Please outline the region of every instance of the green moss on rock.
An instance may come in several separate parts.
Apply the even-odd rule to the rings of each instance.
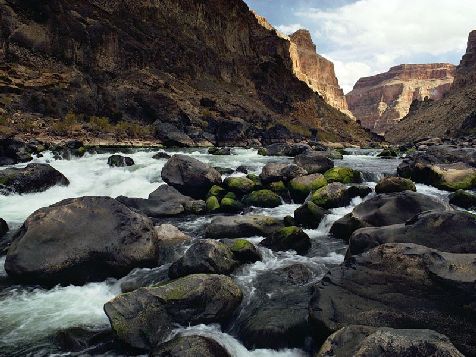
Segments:
[[[252,192],[255,187],[255,182],[250,179],[246,177],[229,177],[225,179],[224,184],[225,186],[228,190],[238,194],[243,195]]]
[[[270,190],[264,190],[254,191],[245,197],[243,201],[246,205],[251,206],[266,208],[272,208],[277,207],[281,205],[281,198],[275,193]]]
[[[214,196],[218,198],[219,199],[223,198],[226,193],[226,190],[220,186],[218,185],[213,185],[210,189],[207,195],[208,198]]]
[[[361,182],[361,177],[360,172],[354,170],[350,168],[344,167],[335,167],[325,172],[324,176],[327,181],[331,183],[332,182],[340,182],[346,184],[353,183],[357,183]]]
[[[327,181],[325,177],[321,174],[314,174],[312,175],[304,176],[296,178],[290,181],[289,186],[289,190],[292,197],[294,201],[299,202],[303,202],[311,192],[315,191],[327,185]]]
[[[243,206],[242,203],[235,199],[227,197],[226,197],[221,200],[221,208],[223,212],[231,213],[235,213],[239,212],[243,210]]]
[[[216,196],[212,196],[208,198],[206,202],[206,208],[208,212],[215,212],[219,210],[220,208],[220,206],[218,198]]]

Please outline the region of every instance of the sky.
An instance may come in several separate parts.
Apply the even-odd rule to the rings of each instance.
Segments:
[[[268,19],[270,23],[282,32],[289,34],[301,28],[307,28],[311,33],[317,48],[318,53],[334,62],[339,83],[347,94],[359,78],[388,71],[393,65],[416,63],[433,63],[440,62],[458,64],[465,51],[469,32],[476,28],[476,0],[244,0],[249,7]]]

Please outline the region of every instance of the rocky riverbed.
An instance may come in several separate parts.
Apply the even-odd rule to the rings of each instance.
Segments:
[[[7,356],[78,355],[229,356],[335,356],[358,355],[364,350],[377,357],[383,351],[395,354],[458,356],[476,354],[476,320],[474,291],[476,252],[473,183],[473,150],[436,143],[405,152],[357,149],[338,151],[303,145],[274,145],[262,150],[234,148],[228,150],[184,149],[179,150],[131,149],[83,152],[63,158],[47,150],[27,164],[16,164],[0,170],[1,195],[0,200],[0,260],[0,350]]]

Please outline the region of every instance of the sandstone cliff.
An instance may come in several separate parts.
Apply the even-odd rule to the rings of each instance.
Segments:
[[[427,137],[451,137],[469,134],[476,134],[476,31],[472,31],[469,36],[467,50],[456,70],[454,82],[445,98],[439,101],[433,101],[415,102],[412,106],[410,113],[386,134],[386,139],[394,143],[407,142]]]
[[[455,66],[450,64],[407,64],[393,67],[388,72],[370,77],[361,78],[355,85],[353,89],[346,97],[349,108],[356,118],[361,122],[362,126],[382,135],[398,123],[409,112],[411,104],[415,100],[423,101],[425,99],[439,100],[444,97],[449,90],[454,79]]]
[[[195,141],[206,140],[222,144],[242,143],[251,138],[264,139],[287,130],[268,130],[278,124],[292,132],[302,134],[312,127],[320,129],[322,137],[331,140],[364,142],[370,137],[346,116],[330,106],[294,75],[289,41],[280,37],[274,29],[263,27],[242,0],[164,0],[159,2],[144,0],[51,0],[46,2],[29,0],[0,0],[0,101],[3,113],[30,113],[47,118],[62,118],[69,112],[105,116],[114,121],[123,120],[171,123]]]

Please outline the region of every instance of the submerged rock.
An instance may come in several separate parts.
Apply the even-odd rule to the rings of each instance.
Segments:
[[[135,164],[133,159],[129,157],[125,157],[120,155],[113,155],[109,157],[107,162],[109,166],[114,167],[123,167],[132,166]]]
[[[187,276],[162,285],[138,289],[130,293],[122,294],[105,304],[104,309],[110,321],[113,330],[119,339],[134,347],[144,349],[151,349],[164,341],[174,328],[174,324],[180,324],[184,326],[205,323],[222,323],[227,321],[242,301],[242,293],[239,287],[228,276],[209,274],[197,274]]]
[[[341,357],[365,357],[398,356],[404,357],[425,356],[464,357],[456,348],[446,336],[431,330],[423,329],[395,329],[383,327],[375,327],[356,325],[352,325],[340,329],[329,337],[316,355],[316,357],[326,357],[330,356]]]
[[[267,247],[274,251],[278,251],[295,250],[298,254],[303,255],[307,253],[311,246],[311,242],[309,237],[301,228],[293,226],[285,227],[274,233],[270,236],[261,241],[260,245]]]
[[[333,161],[329,158],[327,153],[321,152],[312,151],[297,155],[294,159],[294,163],[302,168],[308,172],[308,174],[320,173],[322,174],[334,167]]]
[[[226,349],[213,339],[208,337],[197,335],[182,335],[175,337],[169,341],[154,348],[150,355],[152,357],[232,357],[230,353]]]
[[[240,238],[256,236],[267,236],[279,230],[283,227],[283,223],[277,219],[266,216],[255,216],[251,215],[243,216],[223,216],[214,218],[210,224],[206,227],[205,234],[206,238],[214,239],[235,238]]]
[[[44,191],[56,185],[66,186],[69,185],[69,180],[61,173],[48,164],[29,164],[24,168],[9,168],[0,171],[0,194],[18,193],[18,194],[38,192]]]
[[[174,187],[183,194],[199,199],[200,198],[204,198],[209,190],[214,185],[220,185],[222,181],[220,173],[208,165],[189,156],[183,155],[175,155],[170,159],[169,159],[162,170],[162,178],[165,182]]]
[[[344,264],[331,270],[315,287],[313,297],[310,303],[310,319],[315,337],[319,340],[325,339],[332,333],[346,326],[356,324],[379,327],[383,326],[398,329],[411,327],[417,329],[430,329],[449,337],[456,347],[465,355],[476,355],[476,343],[474,336],[476,332],[475,295],[474,285],[476,274],[476,255],[447,253],[412,244],[384,244],[359,256],[355,256]]]
[[[10,277],[23,282],[47,284],[81,284],[92,281],[99,281],[111,276],[118,277],[125,275],[134,268],[156,266],[158,257],[157,234],[150,219],[131,210],[114,199],[106,197],[82,197],[62,201],[49,207],[40,209],[29,216],[16,235],[6,257],[5,269]]]
[[[416,192],[416,188],[415,184],[411,180],[404,178],[392,176],[390,177],[386,177],[380,180],[376,186],[375,190],[377,194],[384,193],[390,193],[401,192],[407,190]]]

